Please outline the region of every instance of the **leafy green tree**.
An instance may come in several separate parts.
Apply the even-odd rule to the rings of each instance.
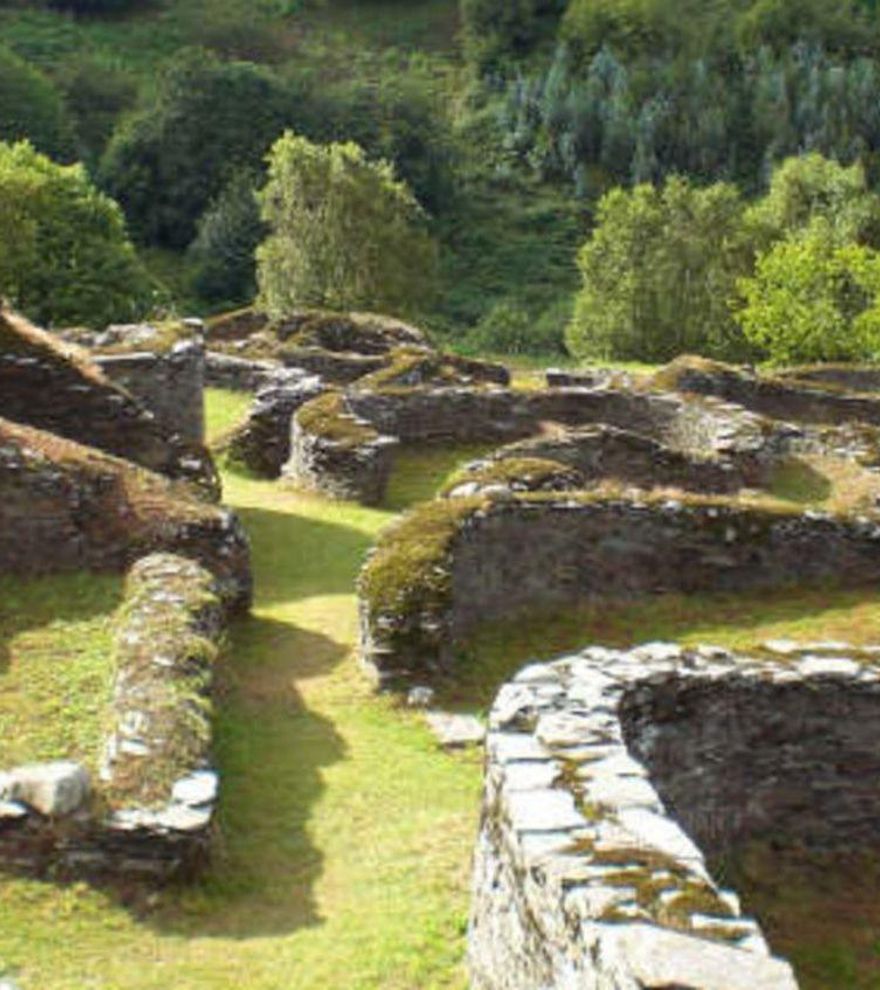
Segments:
[[[187,246],[195,236],[197,219],[238,170],[258,167],[268,148],[286,126],[294,125],[304,112],[295,91],[269,70],[246,62],[223,62],[203,51],[189,49],[178,54],[160,75],[154,101],[123,121],[115,133],[101,163],[98,177],[103,188],[121,203],[135,235],[142,242],[181,249]]]
[[[460,0],[465,50],[469,60],[482,73],[500,68],[507,60],[527,54],[555,25],[566,6],[566,0]]]
[[[425,216],[405,185],[397,180],[387,162],[370,162],[358,145],[352,143],[321,146],[287,131],[270,152],[268,182],[259,195],[263,217],[271,232],[257,250],[259,303],[270,315],[281,316],[301,306],[320,306],[335,309],[363,308],[404,313],[416,311],[425,303],[432,286],[435,264],[434,246],[425,229]]]
[[[862,5],[841,0],[831,4],[825,0],[755,0],[736,19],[735,29],[741,49],[752,52],[765,45],[778,51],[787,48],[795,42],[808,42],[821,45],[828,50],[853,52],[876,50],[878,39],[876,14]]]
[[[740,287],[745,303],[737,315],[746,337],[775,363],[871,359],[880,355],[880,253],[866,246],[850,243],[841,245],[830,222],[820,216],[806,229],[778,242],[758,259],[754,276],[741,280]]]
[[[0,228],[15,235],[6,237],[0,257],[0,294],[32,318],[44,324],[103,326],[110,322],[128,320],[141,316],[151,302],[151,286],[127,237],[122,213],[116,204],[94,188],[81,165],[60,166],[38,152],[27,141],[14,144],[0,143]]]
[[[187,252],[194,266],[193,286],[200,297],[213,304],[240,305],[252,301],[256,292],[256,273],[255,250],[267,231],[260,218],[256,195],[257,176],[250,172],[244,171],[234,176],[198,222],[198,234]]]
[[[846,167],[817,153],[789,158],[774,170],[767,194],[746,212],[745,221],[759,248],[764,249],[777,240],[806,229],[818,218],[826,222],[828,235],[838,244],[858,242],[880,247],[880,197],[869,190],[863,166],[859,163]]]
[[[672,178],[662,187],[641,184],[630,191],[618,187],[605,195],[599,203],[596,228],[577,258],[583,282],[567,332],[567,346],[577,357],[653,361],[665,361],[685,351],[727,358],[743,354],[743,339],[729,312],[728,301],[734,293],[738,277],[748,272],[749,252],[742,236],[742,203],[735,187],[721,183],[700,190],[681,178]]]
[[[62,99],[50,80],[36,68],[4,46],[0,44],[0,141],[30,140],[37,149],[58,159],[67,159],[71,154],[73,147],[72,135],[65,113]]]

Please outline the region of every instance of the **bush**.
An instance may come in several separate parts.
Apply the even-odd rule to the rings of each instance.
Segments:
[[[264,220],[271,232],[257,251],[260,306],[272,316],[282,317],[303,306],[405,313],[418,312],[427,302],[433,282],[436,252],[423,226],[424,216],[405,184],[396,180],[388,163],[368,161],[361,148],[353,143],[321,146],[288,132],[273,146],[269,159],[269,179],[259,196]]]
[[[598,208],[596,229],[577,257],[584,283],[565,339],[570,351],[577,357],[653,362],[666,361],[685,351],[723,358],[742,356],[746,348],[727,306],[739,276],[748,273],[751,254],[743,237],[741,200],[735,187],[720,183],[701,190],[678,178],[669,180],[662,188],[642,184],[629,191],[617,188],[602,198]]]
[[[777,243],[757,260],[755,276],[739,283],[746,303],[738,317],[747,338],[761,349],[773,363],[784,363],[876,359],[880,353],[880,254],[870,248],[852,243],[840,246],[828,221],[819,218],[806,230]]]
[[[96,167],[104,151],[121,114],[134,106],[137,95],[137,88],[131,77],[120,67],[81,55],[60,68],[55,80],[63,93],[74,132],[80,158],[91,167]]]
[[[123,122],[115,133],[101,163],[98,176],[102,186],[122,204],[136,237],[142,242],[179,249],[187,246],[195,237],[197,220],[234,174],[244,168],[258,169],[267,150],[285,127],[295,124],[304,111],[295,91],[267,69],[245,62],[223,62],[201,50],[185,50],[177,55],[160,75],[154,100]]]
[[[256,195],[256,174],[242,171],[234,176],[198,222],[198,233],[188,252],[189,259],[194,268],[193,286],[198,295],[213,305],[221,303],[230,308],[251,302],[256,292],[256,269],[255,250],[267,231],[260,218]]]
[[[39,151],[62,160],[70,159],[73,149],[72,133],[66,119],[62,99],[52,83],[37,69],[5,47],[0,44],[0,141],[29,140]]]
[[[7,232],[0,258],[0,294],[31,318],[49,326],[75,324],[99,327],[115,321],[128,321],[141,316],[151,302],[151,286],[126,235],[123,217],[117,205],[94,188],[81,165],[60,166],[36,151],[29,143],[0,144],[0,228]]]
[[[481,321],[468,332],[463,341],[464,348],[476,353],[548,355],[560,355],[565,353],[564,330],[571,317],[571,300],[564,299],[534,317],[524,303],[515,299],[509,299],[496,304]]]

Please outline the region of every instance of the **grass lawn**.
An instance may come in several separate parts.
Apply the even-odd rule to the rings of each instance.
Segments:
[[[219,672],[216,750],[223,776],[221,841],[210,874],[195,888],[165,892],[148,911],[130,911],[109,896],[80,885],[66,888],[10,878],[0,878],[0,970],[17,974],[24,990],[215,990],[234,986],[262,990],[465,990],[463,958],[471,849],[476,829],[481,769],[477,755],[452,757],[438,752],[417,716],[371,693],[350,652],[358,630],[353,582],[367,548],[395,513],[292,493],[280,485],[226,474],[226,498],[241,514],[253,542],[257,597],[254,615],[238,624]],[[556,616],[523,616],[517,628],[486,630],[463,651],[476,667],[450,696],[460,707],[483,708],[500,680],[526,660],[595,641],[628,643],[658,637],[746,644],[779,635],[880,641],[880,613],[874,593],[816,593],[808,595],[655,599],[624,607],[575,610]],[[442,452],[431,448],[399,456],[388,504],[396,509],[431,492],[459,461],[480,451]],[[210,393],[211,435],[224,431],[240,403],[240,397]],[[847,985],[826,980],[806,990]]]
[[[66,755],[84,762],[95,770],[99,761],[112,682],[112,618],[121,596],[121,578],[75,575],[23,581],[7,577],[0,578],[0,769],[27,762],[54,759]]]

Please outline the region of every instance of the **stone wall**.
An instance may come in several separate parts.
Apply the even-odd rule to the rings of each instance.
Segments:
[[[772,419],[805,423],[843,424],[853,420],[876,425],[880,424],[880,399],[872,396],[828,389],[809,382],[761,376],[742,368],[682,357],[657,374],[656,380],[664,387],[720,398]]]
[[[125,461],[41,431],[0,419],[0,572],[28,575],[83,569],[116,572],[126,569],[136,558],[158,549],[173,550],[202,561],[217,577],[230,608],[247,608],[251,598],[251,584],[248,541],[236,516],[227,510],[193,499],[191,489]]]
[[[219,478],[206,449],[170,435],[162,428],[154,415],[123,389],[109,381],[85,353],[4,310],[0,314],[0,416],[56,434],[120,457],[167,476],[190,481],[214,499],[219,495]]]
[[[486,458],[473,462],[454,479],[451,494],[473,494],[490,483],[496,483],[507,465],[523,464],[526,468],[534,458],[570,468],[568,483],[563,486],[555,482],[555,489],[584,489],[609,480],[644,488],[671,487],[700,492],[733,493],[748,484],[741,463],[721,456],[699,457],[675,450],[654,439],[606,425],[600,425],[568,430],[503,445]],[[755,470],[748,473],[749,483],[754,483]],[[509,474],[504,472],[505,483],[509,483]],[[524,490],[536,490],[527,484]],[[517,488],[515,475],[512,488]]]
[[[204,439],[205,424],[204,419],[204,346],[199,338],[176,343],[167,353],[139,352],[123,354],[93,354],[93,359],[109,379],[123,387],[154,414],[159,425],[170,435],[175,435],[192,444],[201,444]]]
[[[490,715],[483,808],[475,862],[468,959],[477,990],[543,990],[547,987],[634,990],[675,987],[684,990],[797,990],[790,966],[771,957],[757,924],[741,915],[736,893],[718,889],[706,859],[749,837],[769,835],[826,849],[878,843],[880,836],[880,756],[880,678],[869,657],[836,643],[785,650],[785,655],[735,656],[719,648],[682,649],[670,644],[651,644],[626,652],[596,647],[549,664],[530,666],[500,692]]]
[[[225,627],[225,614],[213,575],[192,560],[165,554],[139,560],[129,575],[116,638],[117,670],[100,788],[95,789],[85,767],[64,761],[18,767],[0,774],[0,867],[57,879],[163,882],[193,877],[208,860],[219,779],[210,766],[211,724],[210,698],[213,668]]]
[[[872,366],[824,364],[798,367],[776,372],[776,377],[787,380],[810,382],[832,386],[853,392],[871,393],[880,391],[880,368]]]
[[[283,470],[284,475],[298,486],[338,499],[358,501],[366,505],[377,505],[383,498],[393,463],[393,451],[397,444],[396,438],[379,435],[370,424],[348,411],[345,395],[338,392],[329,392],[302,406],[293,416],[289,459]]]
[[[562,606],[596,598],[616,599],[665,592],[729,592],[832,582],[839,587],[875,584],[880,577],[880,525],[866,518],[837,518],[824,515],[745,507],[729,500],[693,496],[686,502],[647,496],[641,501],[579,495],[508,495],[503,499],[447,499],[448,508],[427,502],[382,535],[360,578],[361,656],[383,683],[454,669],[456,647],[480,622],[515,618],[534,608]],[[412,543],[429,539],[431,550],[413,556]]]
[[[266,379],[282,367],[278,361],[248,359],[220,352],[208,350],[205,359],[205,384],[210,387],[238,391],[256,391],[264,383]]]
[[[298,369],[278,369],[266,375],[258,388],[246,419],[233,431],[226,448],[230,459],[262,477],[277,478],[290,458],[291,450],[292,416],[302,405],[326,391],[326,386],[318,376],[310,376]]]

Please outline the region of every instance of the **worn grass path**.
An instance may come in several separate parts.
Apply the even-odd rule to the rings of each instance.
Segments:
[[[240,511],[253,541],[257,596],[253,617],[238,624],[219,673],[217,759],[223,773],[222,840],[209,876],[194,889],[167,892],[147,911],[128,908],[112,897],[80,885],[64,888],[0,876],[0,974],[12,973],[26,990],[459,990],[467,986],[462,965],[470,854],[476,827],[480,770],[478,757],[452,757],[439,753],[416,716],[371,693],[350,655],[357,627],[353,583],[364,553],[380,528],[411,500],[426,496],[467,451],[411,455],[399,464],[386,510],[369,510],[295,494],[278,485],[227,475],[226,499]],[[616,607],[587,607],[528,621],[518,628],[485,629],[466,652],[473,672],[446,694],[464,706],[487,703],[496,685],[531,656],[547,656],[594,640],[625,644],[658,637],[746,646],[775,635],[880,642],[880,607],[871,588],[864,592],[823,591],[749,596],[668,597]],[[851,931],[825,923],[821,958],[809,958],[816,947],[781,943],[804,963],[806,990],[876,989],[873,953],[858,970]],[[241,398],[212,394],[209,410],[214,433],[223,431],[242,406]],[[864,944],[877,937],[876,919],[868,918],[858,936]],[[18,589],[20,595],[42,596],[47,589],[37,582]],[[827,898],[815,907],[828,915]]]
[[[253,616],[237,625],[221,673],[215,748],[223,772],[222,843],[209,877],[194,890],[167,893],[153,910],[140,919],[107,896],[80,886],[60,890],[48,884],[0,878],[0,971],[16,974],[26,990],[168,990],[241,987],[256,990],[444,990],[465,987],[461,962],[467,906],[468,862],[475,829],[480,770],[478,757],[452,757],[439,753],[417,717],[372,694],[350,655],[356,631],[354,580],[363,554],[393,513],[333,504],[232,475],[226,478],[226,499],[239,510],[252,539],[257,598]],[[392,499],[401,503],[422,492],[431,472],[401,477]]]

